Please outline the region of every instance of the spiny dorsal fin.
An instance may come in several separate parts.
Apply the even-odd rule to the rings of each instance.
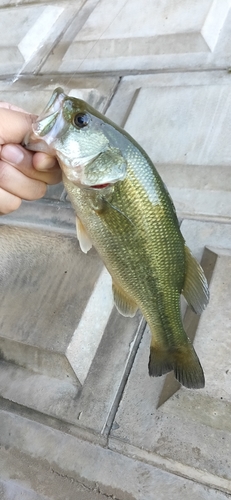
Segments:
[[[91,249],[92,245],[92,243],[88,235],[87,234],[83,225],[79,218],[76,215],[76,225],[77,237],[79,241],[80,247],[83,252],[86,253]]]
[[[207,305],[209,301],[209,290],[207,281],[202,268],[200,265],[192,255],[188,247],[185,245],[185,263],[186,265],[185,280],[182,292],[185,298],[188,303],[197,314],[201,314]]]
[[[116,286],[113,282],[112,287],[112,288],[114,299],[115,304],[118,310],[122,315],[127,317],[131,317],[135,316],[137,310],[137,306],[123,290],[117,285]]]

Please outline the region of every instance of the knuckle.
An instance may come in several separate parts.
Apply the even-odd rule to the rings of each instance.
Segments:
[[[34,199],[38,199],[43,197],[46,193],[47,185],[43,182],[39,181],[38,183],[37,181],[36,194],[36,198]]]
[[[23,201],[19,198],[15,197],[13,201],[11,203],[11,209],[10,211],[12,212],[18,209],[20,206],[22,202]]]
[[[6,163],[2,161],[0,161],[0,186],[4,186],[6,179],[7,181],[8,175],[8,171],[9,169]]]
[[[62,175],[60,170],[58,171],[52,172],[47,180],[47,184],[52,185],[60,183],[62,179]]]
[[[20,206],[22,202],[23,201],[19,198],[14,196],[9,196],[9,199],[5,198],[4,203],[0,203],[0,214],[5,215],[6,215],[17,210]]]

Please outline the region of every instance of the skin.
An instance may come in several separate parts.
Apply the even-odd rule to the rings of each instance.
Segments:
[[[4,102],[0,102],[0,215],[7,214],[18,209],[21,204],[22,200],[36,200],[44,196],[46,191],[47,185],[52,185],[61,182],[61,171],[55,158],[41,152],[33,153],[25,149],[20,145],[28,131],[30,131],[32,123],[36,117],[20,108]]]

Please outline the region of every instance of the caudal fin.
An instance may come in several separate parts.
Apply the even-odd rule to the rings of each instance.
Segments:
[[[192,388],[196,389],[203,388],[205,384],[204,373],[196,353],[191,343],[185,345],[178,348],[164,349],[151,346],[148,369],[149,367],[149,375],[157,377],[173,370],[176,378],[181,384],[188,388]]]

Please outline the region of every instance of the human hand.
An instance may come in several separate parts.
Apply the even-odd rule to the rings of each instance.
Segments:
[[[4,102],[0,102],[0,214],[7,214],[17,209],[23,200],[35,200],[44,196],[46,191],[47,184],[55,184],[61,182],[61,171],[55,158],[41,152],[33,153],[23,148],[20,144],[29,130],[35,117],[21,109]]]

